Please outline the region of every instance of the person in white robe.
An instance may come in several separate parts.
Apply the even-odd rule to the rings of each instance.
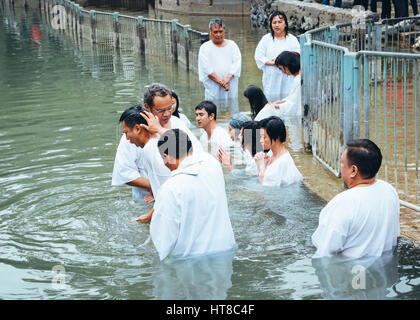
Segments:
[[[256,48],[254,57],[258,68],[263,71],[262,83],[263,83],[264,92],[269,102],[271,102],[283,99],[290,94],[290,91],[293,85],[293,77],[292,77],[281,72],[275,65],[275,59],[282,51],[292,51],[300,53],[300,44],[296,37],[292,35],[288,32],[288,23],[286,15],[280,11],[275,11],[270,17],[270,33],[263,36]]]
[[[199,50],[198,61],[198,66],[199,80],[203,83],[205,91],[205,100],[209,100],[215,102],[222,110],[229,109],[231,114],[239,112],[238,101],[238,83],[241,72],[241,62],[242,60],[240,50],[236,43],[232,40],[225,39],[225,26],[223,20],[219,18],[210,20],[209,27],[210,40],[202,44]]]
[[[261,136],[260,140],[264,150],[270,149],[272,153],[271,156],[262,152],[257,153],[254,158],[257,166],[258,174],[260,176],[261,182],[264,186],[280,187],[285,187],[296,183],[300,183],[303,179],[302,175],[297,168],[293,160],[284,143],[286,140],[286,128],[283,121],[277,117],[271,117],[261,121],[261,127],[260,132]]]
[[[112,176],[112,186],[118,186],[127,185],[141,178],[147,179],[146,174],[141,162],[141,157],[142,149],[137,147],[129,142],[124,135],[120,139],[115,158]],[[143,200],[146,195],[150,194],[151,190],[150,188],[135,186],[132,185],[132,198],[135,200]]]
[[[142,161],[143,153],[142,148],[137,147],[126,139],[125,134],[122,135],[115,157],[112,179],[112,186],[131,185],[132,187],[133,199],[144,199],[145,203],[154,201],[153,193],[150,193],[151,187]],[[145,93],[145,97],[152,106],[145,103],[146,109],[150,111],[159,118],[159,128],[164,128],[168,129],[175,128],[180,128],[188,134],[197,150],[201,147],[200,143],[193,133],[189,130],[182,119],[172,115],[172,111],[177,109],[171,106],[170,110],[165,110],[161,112],[162,109],[157,108],[152,104],[156,93],[161,91],[165,94],[165,90],[169,92],[171,91],[162,84],[152,84]],[[176,101],[177,97],[172,96],[171,99]]]
[[[207,153],[191,151],[191,143],[185,133],[178,129],[165,131],[159,140],[158,145],[160,153],[166,165],[171,171],[171,176],[161,187],[155,204],[155,208],[150,227],[151,237],[161,261],[170,255],[176,257],[196,256],[231,250],[236,247],[234,236],[229,216],[223,172],[221,166],[216,159]],[[178,148],[170,147],[174,145],[179,146]]]
[[[217,117],[217,107],[212,101],[204,100],[197,105],[195,109],[197,125],[198,127],[203,129],[203,133],[200,137],[200,142],[204,151],[211,153],[215,157],[219,148],[227,150],[232,146],[233,146],[233,142],[227,130],[217,125],[216,119]]]
[[[180,101],[178,96],[174,91],[170,92],[172,93],[173,100],[175,101],[175,110],[174,110],[172,115],[178,118],[183,121],[183,122],[186,126],[189,129],[194,128],[194,126],[190,121],[186,115],[180,112]]]
[[[120,118],[124,133],[130,142],[143,149],[140,160],[141,166],[145,169],[146,175],[149,180],[152,192],[155,198],[161,185],[169,176],[169,171],[164,165],[161,158],[158,154],[156,144],[157,140],[153,140],[172,127],[175,128],[182,128],[189,136],[198,153],[202,149],[198,140],[179,118],[171,116],[175,106],[171,92],[167,87],[161,84],[152,84],[146,90],[144,97],[144,108],[140,106],[138,110],[127,109]],[[149,222],[153,213],[153,209],[148,213],[137,218],[132,220],[144,223]]]
[[[259,111],[255,119],[257,121],[273,116],[281,117],[283,119],[287,117],[292,118],[290,117],[298,118],[302,116],[301,95],[301,80],[300,57],[299,53],[288,51],[284,51],[276,57],[275,63],[281,72],[285,74],[293,77],[292,86],[288,96],[281,100],[275,101],[273,103],[265,105],[264,108]]]
[[[397,240],[400,234],[399,214],[400,206],[398,195],[395,189],[387,182],[377,179],[376,175],[380,167],[382,159],[381,151],[376,144],[367,139],[350,140],[341,158],[341,177],[349,189],[338,194],[322,209],[319,218],[319,224],[312,237],[312,242],[316,248],[314,258],[326,257],[338,254],[355,259],[367,256],[381,256],[384,252],[391,251],[397,244]]]
[[[258,122],[250,120],[250,118],[242,115],[240,119],[236,119],[234,114],[231,119],[230,126],[234,129],[230,131],[232,139],[235,139],[235,145],[232,153],[232,147],[229,153],[229,150],[219,149],[217,155],[218,160],[230,170],[232,170],[237,166],[245,166],[245,172],[249,175],[257,175],[257,167],[253,156],[262,149],[262,148],[259,142],[259,134],[260,126]],[[239,133],[236,138],[235,132],[239,127]]]

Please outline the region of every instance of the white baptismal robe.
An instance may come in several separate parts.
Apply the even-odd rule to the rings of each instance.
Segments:
[[[123,134],[118,147],[115,159],[112,178],[112,186],[118,186],[123,185],[140,177],[146,178],[150,180],[149,175],[154,179],[155,184],[155,188],[159,188],[161,183],[156,183],[162,179],[154,177],[152,173],[147,172],[143,158],[144,150],[127,140],[125,134]],[[201,144],[193,133],[190,131],[182,120],[172,115],[170,122],[171,129],[182,129],[188,136],[192,142],[194,150],[202,150]],[[133,199],[143,200],[144,196],[150,192],[147,189],[133,186],[132,189]],[[160,174],[165,171],[168,178],[171,171],[165,167],[167,170],[163,168],[159,169]],[[156,154],[156,150],[153,150],[153,156],[150,158],[156,160],[152,160],[160,162],[156,157],[159,153]],[[150,165],[148,170],[152,170]]]
[[[219,103],[227,103],[235,100],[237,105],[238,91],[238,82],[241,72],[241,54],[239,48],[235,42],[231,40],[226,40],[227,44],[223,47],[218,47],[210,40],[201,45],[199,51],[198,64],[199,80],[203,83],[205,90],[205,100],[210,100],[216,103],[219,108]],[[220,78],[225,78],[228,74],[232,74],[234,76],[229,83],[229,90],[227,91],[222,87],[208,77],[213,72]]]
[[[354,187],[338,194],[322,209],[319,218],[319,225],[312,237],[312,241],[317,250],[313,258],[318,258],[341,253],[345,256],[353,258],[360,258],[366,256],[380,256],[385,252],[393,249],[400,234],[399,213],[400,206],[397,192],[390,184],[377,178],[374,184],[367,186]]]
[[[155,211],[153,215],[150,227],[151,237],[161,260],[170,255],[178,257],[193,256],[218,252],[229,250],[235,247],[235,240],[229,216],[224,178],[220,163],[207,153],[199,152],[183,160],[177,170],[173,171],[170,178],[162,185],[154,207]]]
[[[151,138],[148,142],[143,149],[142,165],[145,170],[147,177],[150,181],[151,186],[153,194],[156,200],[159,190],[162,185],[169,177],[171,173],[169,169],[165,165],[159,151],[157,144],[159,138]],[[171,123],[171,129],[175,129],[177,128],[185,132],[188,136],[192,142],[193,150],[198,153],[202,151],[201,144],[191,131],[186,127],[182,120],[176,117],[172,116],[170,121]]]
[[[190,128],[194,128],[194,126],[188,118],[187,116],[182,113],[179,113],[179,119],[183,121],[187,128],[192,129]]]
[[[293,76],[289,76],[280,71],[277,66],[267,66],[265,63],[277,57],[281,52],[285,51],[300,52],[300,46],[299,42],[295,36],[288,34],[285,39],[280,40],[273,38],[270,33],[263,36],[256,48],[254,57],[258,68],[263,71],[263,76],[262,81],[265,95],[269,102],[273,102],[284,98],[289,95],[293,82]]]
[[[181,119],[174,116],[172,116],[170,120],[171,124],[171,129],[179,129],[185,132],[188,136],[192,143],[192,145],[194,150],[202,150],[202,146],[200,142],[197,138],[187,126],[185,122]]]
[[[268,186],[283,187],[288,186],[292,184],[301,182],[303,178],[302,175],[297,168],[289,152],[286,152],[278,158],[275,161],[268,165],[264,173],[263,184],[264,186]]]
[[[157,144],[159,138],[151,138],[146,144],[143,148],[142,164],[145,169],[147,177],[150,181],[151,187],[155,200],[162,185],[169,177],[171,172],[165,165],[159,151]]]
[[[224,150],[229,152],[229,148],[234,145],[232,140],[228,132],[224,128],[217,126],[212,132],[210,140],[209,139],[206,131],[203,132],[200,138],[200,142],[202,147],[204,151],[211,153],[215,157],[219,148],[225,149]]]
[[[112,186],[120,186],[142,177],[147,178],[145,170],[141,161],[143,150],[130,142],[126,137],[124,133],[120,139],[115,158],[112,176]],[[132,188],[132,195],[133,199],[142,200],[149,192],[147,189],[134,186]]]
[[[279,117],[283,119],[287,117],[302,117],[301,96],[301,76],[299,75],[293,78],[291,90],[288,96],[282,100],[286,102],[279,104],[279,108],[275,108],[273,104],[270,103],[265,105],[260,111],[255,118],[255,121],[259,121],[263,119],[268,118],[271,116],[275,116]]]

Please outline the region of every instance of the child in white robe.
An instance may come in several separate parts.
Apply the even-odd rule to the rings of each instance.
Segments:
[[[262,152],[257,153],[254,158],[257,166],[258,174],[260,176],[261,182],[264,186],[288,186],[295,183],[300,183],[303,177],[297,168],[290,154],[284,144],[286,137],[286,129],[282,120],[277,117],[272,117],[260,121],[261,127],[260,131],[261,137],[260,141],[264,150],[270,149],[273,155],[269,156]]]

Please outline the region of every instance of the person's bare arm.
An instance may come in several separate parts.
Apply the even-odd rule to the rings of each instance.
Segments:
[[[145,178],[141,177],[138,178],[127,183],[127,185],[132,186],[144,188],[150,191],[151,191],[151,185],[149,180]]]
[[[148,213],[132,219],[131,222],[135,222],[148,223],[151,221],[153,213],[154,213],[154,208],[152,208]]]

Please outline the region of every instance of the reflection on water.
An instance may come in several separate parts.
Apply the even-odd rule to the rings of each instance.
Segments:
[[[323,292],[324,298],[329,299],[365,299],[370,300],[387,299],[395,297],[395,293],[392,288],[399,278],[398,269],[398,252],[388,252],[379,257],[371,257],[353,260],[349,260],[339,256],[329,258],[313,259],[312,263],[320,282]]]
[[[162,298],[199,299],[205,298],[230,299],[324,299],[326,295],[310,259],[314,252],[310,237],[317,227],[319,212],[326,203],[303,185],[283,189],[262,187],[257,178],[247,175],[243,168],[224,172],[229,210],[238,248],[233,256],[206,257],[182,261],[171,260],[159,262],[153,245],[146,241],[149,236],[149,226],[130,223],[131,218],[149,211],[152,205],[131,201],[130,187],[111,188],[111,175],[116,149],[122,133],[117,119],[125,108],[142,100],[144,87],[152,82],[164,82],[179,94],[183,111],[190,119],[194,120],[194,108],[203,97],[203,89],[195,73],[187,73],[169,60],[148,56],[142,59],[132,53],[101,46],[76,46],[40,21],[36,12],[24,13],[16,7],[16,14],[0,14],[0,298],[49,299],[158,299]],[[398,248],[398,277],[389,298],[419,299],[419,251],[403,242]],[[244,73],[239,86],[245,88],[256,79],[261,80],[260,73],[253,73],[252,56],[257,40],[238,17],[240,29],[231,29],[231,35],[244,52]],[[303,157],[299,150],[300,123],[288,124],[290,146],[296,160]],[[60,291],[52,287],[53,267],[58,265],[65,267],[66,288]],[[218,115],[218,123],[226,129],[230,115],[228,111]],[[250,110],[247,102],[239,99],[241,112]]]
[[[159,263],[157,268],[153,275],[154,294],[156,299],[174,299],[181,300],[185,299],[194,300],[226,299],[228,289],[232,286],[231,277],[233,272],[232,263],[234,255],[234,251],[220,253],[186,259],[177,259],[171,257]]]

